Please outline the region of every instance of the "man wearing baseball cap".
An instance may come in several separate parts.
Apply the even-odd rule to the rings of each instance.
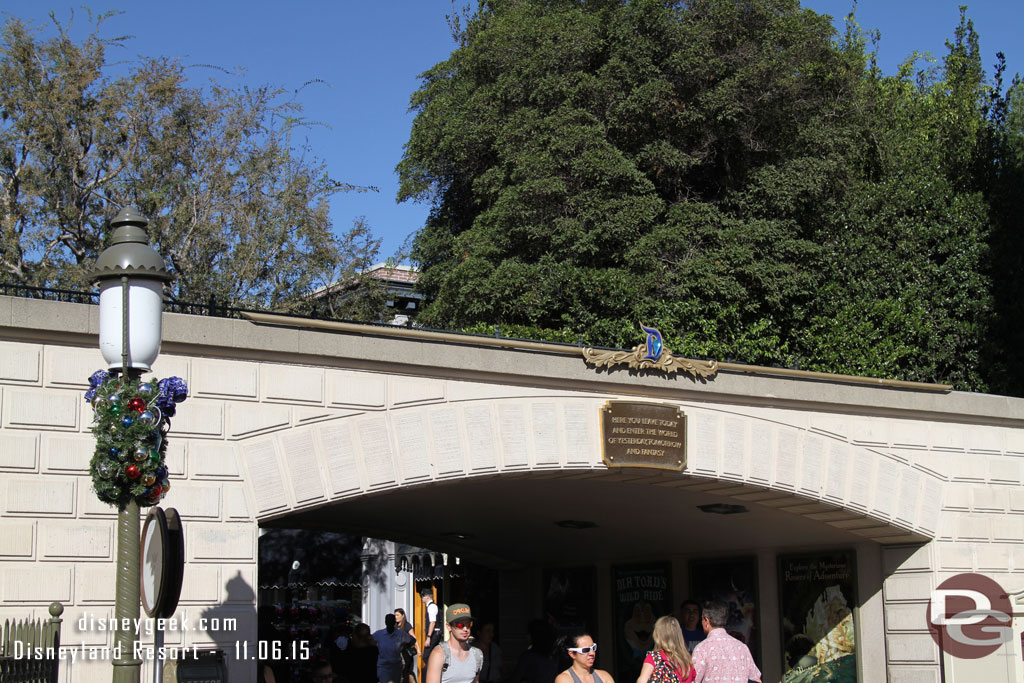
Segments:
[[[483,662],[483,654],[478,648],[472,647],[469,641],[473,619],[470,607],[463,603],[455,603],[448,606],[445,612],[445,619],[449,629],[449,638],[434,649],[429,656],[425,683],[479,683],[478,678]]]

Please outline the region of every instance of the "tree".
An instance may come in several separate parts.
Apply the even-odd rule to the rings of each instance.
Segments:
[[[294,135],[305,124],[300,103],[278,88],[229,88],[212,81],[203,89],[189,86],[184,67],[174,59],[144,59],[121,76],[106,76],[108,51],[124,46],[125,38],[103,38],[101,30],[108,13],[95,18],[92,33],[79,44],[68,37],[69,26],[53,21],[56,35],[46,41],[17,18],[6,21],[0,43],[0,267],[5,280],[36,286],[85,288],[90,285],[88,272],[103,246],[107,222],[120,206],[135,205],[151,220],[149,231],[155,247],[165,256],[176,279],[169,292],[173,299],[262,308],[304,310],[309,292],[336,279],[355,277],[376,259],[378,244],[361,219],[341,238],[334,235],[327,208],[330,198],[339,192],[367,190],[330,179],[324,166]]]
[[[1013,221],[1011,180],[1020,169],[1019,90],[987,82],[973,27],[964,15],[941,66],[915,75],[912,61],[895,77],[882,77],[852,16],[847,33],[837,39],[829,18],[800,8],[797,0],[586,1],[556,0],[495,0],[482,3],[457,29],[458,48],[426,74],[411,101],[417,117],[401,164],[399,198],[432,202],[432,214],[413,246],[424,290],[432,300],[419,319],[434,326],[465,327],[500,324],[532,335],[622,347],[634,345],[638,320],[658,327],[676,353],[829,371],[953,383],[961,389],[1020,392],[1019,382],[1000,379],[996,367],[1009,367],[995,293],[1020,280],[1018,248],[993,267],[994,236],[1019,246],[1019,231],[997,227]]]
[[[815,284],[805,266],[820,248],[813,241],[817,207],[828,202],[843,173],[844,138],[834,133],[846,110],[859,72],[831,43],[832,29],[828,19],[799,9],[796,0],[760,0],[756,2],[527,2],[485,2],[469,20],[450,59],[428,71],[412,103],[418,114],[400,169],[401,198],[433,201],[433,214],[414,245],[424,288],[433,299],[421,318],[432,324],[459,326],[479,321],[577,332],[596,344],[630,345],[639,317],[659,326],[678,351],[786,363],[790,355],[784,340],[800,322],[800,313]]]

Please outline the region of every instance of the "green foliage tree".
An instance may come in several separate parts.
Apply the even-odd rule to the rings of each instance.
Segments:
[[[399,198],[432,202],[432,213],[412,252],[422,269],[421,286],[432,300],[419,319],[436,326],[502,325],[556,340],[581,336],[587,343],[620,346],[635,344],[638,320],[659,327],[676,353],[860,374],[953,382],[960,388],[984,390],[994,385],[984,360],[991,340],[997,274],[990,259],[995,206],[993,186],[981,176],[1007,160],[1020,138],[1011,131],[1016,111],[998,87],[986,82],[973,25],[962,19],[942,67],[914,78],[911,62],[895,77],[882,78],[855,23],[838,41],[829,18],[801,8],[796,0],[587,1],[555,0],[496,0],[484,2],[457,27],[458,49],[427,73],[411,101],[417,117],[401,164]],[[1004,135],[994,144],[992,111],[1001,107]]]
[[[91,33],[77,44],[69,35],[69,26],[53,21],[55,35],[48,40],[16,18],[6,21],[0,39],[0,270],[3,280],[37,286],[88,288],[88,272],[103,247],[107,221],[120,206],[135,205],[150,219],[149,234],[176,277],[169,295],[181,301],[216,301],[222,305],[298,310],[311,308],[309,293],[337,279],[353,279],[376,259],[379,244],[361,218],[345,234],[336,237],[328,212],[329,198],[342,191],[366,190],[330,179],[323,164],[298,142],[296,132],[306,125],[300,103],[278,88],[231,88],[212,81],[204,89],[189,86],[184,66],[172,59],[144,59],[111,77],[107,52],[124,45],[125,38],[103,38],[101,30],[108,13],[93,20]],[[361,312],[366,300],[350,299],[337,314]]]

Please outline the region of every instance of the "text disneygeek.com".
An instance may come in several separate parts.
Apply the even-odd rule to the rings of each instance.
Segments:
[[[78,632],[117,632],[130,631],[149,636],[153,635],[156,631],[171,632],[203,631],[208,632],[218,632],[235,631],[238,626],[237,618],[201,617],[193,622],[186,613],[172,618],[147,618],[121,619],[105,616],[99,617],[86,613],[76,621]]]
[[[170,618],[116,618],[85,613],[75,623],[79,633],[110,633],[127,632],[141,637],[152,636],[157,633],[194,631],[221,635],[213,638],[220,647],[240,660],[251,659],[271,660],[284,659],[309,659],[309,644],[305,641],[257,641],[241,640],[225,641],[224,634],[238,631],[238,618],[202,616],[192,621],[186,613]],[[200,649],[198,644],[174,646],[156,646],[134,641],[130,653],[122,652],[122,644],[108,645],[90,645],[83,641],[78,644],[64,643],[57,647],[34,647],[15,639],[11,653],[15,659],[84,661],[99,660],[122,660],[125,653],[138,660],[175,660],[187,657],[198,657]]]
[[[58,660],[75,662],[80,661],[121,660],[122,649],[120,644],[113,646],[97,646],[87,645],[83,642],[78,645],[62,645],[56,648],[27,647],[23,641],[13,641],[13,658],[17,660]],[[255,660],[274,661],[283,659],[300,660],[308,660],[310,656],[308,641],[288,641],[250,641],[235,641],[233,647],[229,646],[237,660]],[[132,658],[139,660],[178,660],[184,658],[199,658],[199,645],[183,646],[165,646],[157,647],[136,642],[132,650]]]

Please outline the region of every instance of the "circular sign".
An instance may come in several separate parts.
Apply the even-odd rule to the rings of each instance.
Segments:
[[[140,566],[140,593],[142,606],[147,616],[153,618],[167,618],[173,615],[179,599],[183,576],[184,558],[184,547],[181,520],[176,510],[153,507],[147,516],[142,532]]]
[[[942,651],[954,657],[965,659],[977,659],[991,654],[1012,637],[1012,606],[1007,592],[993,579],[979,574],[966,573],[953,576],[943,582],[933,591],[928,607],[928,628],[933,638]]]

